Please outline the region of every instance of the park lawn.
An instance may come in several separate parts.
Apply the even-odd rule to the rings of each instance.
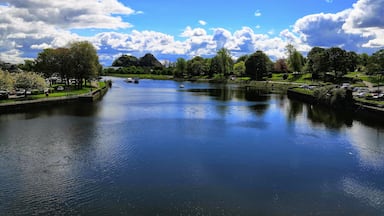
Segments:
[[[85,87],[82,89],[66,90],[58,92],[58,91],[51,93],[50,93],[48,97],[57,97],[73,96],[85,94],[91,92],[91,88],[89,87]],[[47,96],[44,94],[40,94],[36,95],[31,95],[27,97],[30,99],[38,99],[47,98]]]
[[[382,76],[376,75],[367,75],[361,72],[350,72],[346,74],[345,77],[349,78],[353,78],[362,80],[368,82],[370,82],[374,84],[374,86],[381,85],[383,85],[384,79]]]
[[[51,93],[50,92],[48,98],[56,97],[60,97],[73,96],[80,95],[84,94],[89,93],[93,90],[95,90],[95,88],[94,86],[92,87],[88,85],[80,89],[76,89],[72,87],[71,88],[65,87],[68,89],[61,91],[55,91]],[[47,96],[43,93],[39,94],[33,95],[29,95],[25,98],[10,99],[4,100],[0,100],[0,103],[9,103],[17,101],[26,100],[31,100],[47,98]],[[98,85],[100,89],[105,87],[106,85],[107,84],[103,81],[99,81],[98,84]],[[54,88],[60,85],[53,85],[52,87]]]
[[[291,74],[293,73],[288,73],[288,78],[284,80],[283,78],[284,74],[285,73],[273,73],[272,76],[272,78],[267,78],[268,81],[288,82],[293,82],[307,84],[313,84],[312,80],[312,76],[310,73],[306,73],[295,75]]]

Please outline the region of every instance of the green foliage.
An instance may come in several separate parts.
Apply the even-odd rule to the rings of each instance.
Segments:
[[[178,58],[176,63],[175,72],[175,77],[183,77],[183,74],[186,73],[187,69],[187,63],[184,58]]]
[[[347,89],[335,88],[332,86],[328,86],[324,87],[316,88],[313,92],[314,97],[319,101],[323,103],[328,104],[334,107],[338,107],[341,108],[349,105],[353,103],[352,91]]]
[[[233,69],[234,74],[237,76],[241,76],[245,75],[245,69],[246,71],[245,62],[243,61],[238,61],[238,62],[234,64]]]
[[[54,73],[58,73],[62,78],[66,78],[69,86],[69,79],[73,78],[77,79],[79,86],[77,87],[82,88],[83,80],[91,79],[94,78],[100,74],[102,70],[95,47],[89,42],[85,41],[81,41],[79,42],[75,42],[69,45],[69,48],[46,49],[39,53],[36,62],[36,70],[44,74],[47,78],[52,76]]]
[[[291,44],[288,44],[286,47],[288,54],[288,66],[291,71],[296,72],[301,72],[304,64],[304,58],[301,54],[301,53],[296,50]]]
[[[254,80],[262,80],[263,76],[267,75],[268,69],[268,65],[270,61],[269,57],[263,52],[259,50],[260,51],[257,51],[248,58],[245,63],[246,70],[245,71],[246,75],[250,77]]]
[[[199,56],[197,56],[192,59],[188,61],[187,62],[187,72],[189,76],[199,76],[207,74],[209,66],[207,61],[203,58]]]
[[[217,73],[225,75],[228,75],[229,72],[232,72],[233,66],[233,61],[229,50],[225,48],[221,48],[217,53],[215,57],[216,57],[217,69]]]
[[[96,49],[90,42],[84,41],[79,42],[75,42],[71,44],[69,49],[71,58],[71,65],[70,70],[79,82],[78,83],[78,87],[81,88],[84,86],[82,80],[86,79],[85,80],[93,78],[97,76],[100,69],[100,65]]]

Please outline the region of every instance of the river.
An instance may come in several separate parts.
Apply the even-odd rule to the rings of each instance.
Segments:
[[[118,78],[113,78],[113,86],[101,101],[93,104],[79,103],[22,113],[0,115],[0,215],[258,215],[384,215],[384,123],[352,117],[348,114],[304,104],[279,95],[263,94],[255,90],[243,90],[234,85],[226,86],[184,82],[184,88],[179,88],[180,83],[168,81],[140,80],[139,84],[127,83]]]

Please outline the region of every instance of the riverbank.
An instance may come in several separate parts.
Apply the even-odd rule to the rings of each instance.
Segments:
[[[354,99],[350,105],[351,106],[343,107],[342,108],[344,111],[351,112],[358,116],[363,116],[371,118],[379,119],[384,121],[384,108],[382,107],[375,106],[371,104],[363,103],[359,101],[355,100]],[[317,105],[328,106],[326,107],[334,108],[327,104],[323,103],[316,98],[316,97],[312,95],[302,91],[298,91],[293,88],[287,90],[287,94],[288,98],[297,100],[302,101],[306,103]]]
[[[106,85],[101,88],[96,89],[90,92],[85,94],[69,96],[55,97],[49,97],[38,99],[25,100],[19,101],[15,101],[4,103],[0,103],[0,114],[19,112],[42,108],[44,107],[55,106],[68,103],[79,102],[91,103],[99,100],[106,94],[108,90],[111,85],[111,81],[107,81],[107,85]]]

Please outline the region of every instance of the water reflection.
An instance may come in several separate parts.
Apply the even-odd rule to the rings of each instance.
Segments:
[[[384,190],[381,190],[375,186],[366,184],[352,178],[345,178],[342,182],[343,188],[345,192],[346,193],[351,196],[357,199],[361,200],[362,203],[366,203],[366,204],[378,209],[384,209]]]
[[[376,129],[365,127],[360,123],[355,123],[354,125],[348,133],[352,145],[355,149],[359,157],[361,164],[365,167],[384,170],[384,129],[379,129],[381,128]]]

